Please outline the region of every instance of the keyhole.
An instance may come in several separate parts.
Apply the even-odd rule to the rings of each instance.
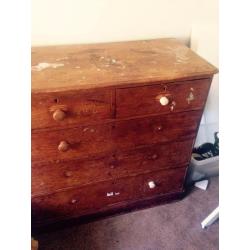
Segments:
[[[59,103],[59,99],[57,98],[55,98],[54,101],[55,103]]]

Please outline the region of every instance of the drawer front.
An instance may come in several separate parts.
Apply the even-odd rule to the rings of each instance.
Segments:
[[[196,133],[201,115],[201,111],[193,111],[189,112],[139,119],[135,119],[127,121],[118,121],[111,124],[91,126],[60,130],[52,131],[41,131],[32,133],[32,161],[62,160],[87,157],[99,153],[110,152],[113,150],[121,149],[125,150],[129,149],[133,149],[137,147],[157,143],[163,143],[177,140],[194,138]]]
[[[69,92],[71,91],[66,92],[48,93],[40,94],[32,93],[32,129],[52,127],[61,127],[66,126],[72,124],[86,123],[111,118],[111,91],[107,90],[98,91],[94,90],[88,90],[84,91],[80,90],[79,91]]]
[[[64,160],[75,159],[75,158],[86,157],[97,153],[101,153],[112,149],[112,143],[110,143],[111,131],[111,126],[108,124],[104,125],[98,125],[86,126],[75,128],[57,130],[41,131],[32,131],[32,161]]]
[[[177,140],[194,138],[201,115],[201,111],[191,111],[193,112],[188,112],[169,115],[168,116],[164,115],[155,117],[151,117],[126,121],[120,121],[104,125],[100,125],[67,129],[52,131],[41,131],[32,133],[32,161],[62,160],[87,157],[99,153],[109,152],[120,149],[133,149],[137,147],[157,143],[163,143]]]
[[[205,79],[201,80],[186,81],[180,83],[161,85],[155,85],[138,87],[134,87],[123,89],[116,89],[116,114],[117,118],[123,118],[127,117],[145,115],[163,113],[168,113],[192,110],[197,109],[202,109],[205,103],[208,93],[210,85],[211,79]]]
[[[94,185],[91,185],[80,188],[70,190],[56,193],[50,195],[38,197],[32,199],[32,218],[33,222],[38,223],[45,223],[49,221],[56,221],[64,218],[65,217],[74,217],[86,214],[87,213],[93,211],[124,201],[132,200],[136,199],[140,197],[142,193],[142,177],[137,177],[125,178],[115,182],[105,182]]]
[[[95,159],[70,161],[66,162],[34,164],[32,166],[32,195],[37,195],[37,194],[54,192],[60,189],[81,185],[86,185],[92,183],[114,179],[143,173],[155,170],[172,168],[189,163],[193,142],[193,140],[186,140],[188,141],[175,142],[162,145],[146,147],[142,149],[133,150],[111,154],[106,156]]]
[[[174,114],[157,116],[137,119],[126,121],[120,121],[116,122],[113,126],[112,135],[112,139],[116,144],[116,148],[133,148],[141,146],[146,145],[157,143],[162,143],[184,139],[194,138],[199,124],[200,118],[202,114],[201,111],[193,111],[189,112],[179,113]]]
[[[144,192],[144,196],[145,198],[158,195],[175,192],[182,191],[186,170],[186,166],[181,168],[165,170],[154,172],[144,175],[144,188],[143,186]]]

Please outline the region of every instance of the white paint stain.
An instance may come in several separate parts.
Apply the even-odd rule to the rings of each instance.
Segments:
[[[121,69],[124,69],[126,66],[120,61],[114,58],[101,56],[98,61],[98,66],[96,65],[98,67],[97,71],[99,71],[99,68],[108,68],[113,66],[117,67]]]
[[[120,195],[120,192],[107,192],[106,197],[107,195],[107,197]]]
[[[86,132],[90,129],[87,127],[83,129],[83,132]]]
[[[36,64],[38,65],[32,66],[32,70],[35,71],[41,71],[48,68],[52,68],[55,69],[59,67],[63,67],[65,65],[62,63],[51,63],[44,62],[40,63]]]
[[[193,92],[190,92],[189,95],[186,100],[187,100],[188,104],[190,104],[192,100],[193,101],[195,98]]]
[[[82,68],[79,66],[74,67],[77,69],[78,69]]]
[[[56,59],[56,61],[68,60],[67,59],[69,58],[67,57],[64,57]]]
[[[173,111],[175,106],[176,106],[176,102],[174,101],[172,102],[170,107],[171,111]]]

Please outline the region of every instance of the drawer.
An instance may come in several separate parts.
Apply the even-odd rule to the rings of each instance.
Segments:
[[[111,131],[111,126],[109,124],[95,125],[85,126],[74,128],[63,129],[59,130],[39,131],[32,131],[32,161],[66,160],[78,158],[82,157],[83,158],[93,154],[111,151],[112,147],[112,143],[110,143]]]
[[[205,103],[210,86],[211,79],[205,79],[201,80],[186,81],[172,84],[161,84],[148,86],[125,88],[116,90],[116,118],[124,118],[128,117],[162,113],[168,113],[192,110],[197,109],[202,109]]]
[[[188,141],[183,141],[154,146],[145,147],[145,148],[116,153],[94,159],[78,160],[62,162],[53,162],[32,164],[32,195],[55,192],[60,189],[104,181],[143,173],[155,170],[172,168],[189,163],[193,142],[193,140],[186,140]]]
[[[114,150],[123,150],[134,149],[141,146],[150,145],[156,143],[162,143],[184,139],[194,139],[201,115],[201,111],[192,111],[190,112],[135,119],[127,121],[119,121],[112,123],[100,125],[87,126],[75,128],[51,131],[40,131],[32,132],[32,161],[65,160],[88,157],[88,156],[106,152],[110,152]]]
[[[156,116],[143,118],[140,118],[127,121],[118,121],[113,125],[112,134],[112,139],[115,143],[117,148],[132,148],[158,143],[162,143],[184,139],[194,138],[197,130],[202,113],[202,111],[192,111],[186,112],[173,114]]]
[[[110,90],[81,90],[77,91],[73,91],[50,93],[32,93],[32,129],[52,127],[61,127],[72,124],[86,123],[90,122],[99,121],[105,119],[111,118],[111,94],[112,94]]]
[[[183,167],[181,168],[180,168],[165,170],[154,172],[144,175],[143,185],[144,195],[145,198],[158,195],[175,192],[182,191],[186,171],[187,167]]]
[[[124,201],[132,200],[136,199],[140,197],[142,193],[142,177],[135,177],[120,179],[119,181],[107,182],[103,182],[95,185],[91,185],[80,188],[64,191],[44,196],[37,197],[32,199],[32,222],[39,223],[45,223],[49,221],[55,221],[61,218],[73,217],[80,216],[93,211]]]

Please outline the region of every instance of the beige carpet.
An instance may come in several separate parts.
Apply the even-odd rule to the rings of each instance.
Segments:
[[[218,177],[212,178],[208,188],[205,192],[194,187],[188,196],[181,201],[173,203],[118,216],[83,225],[72,227],[58,231],[44,234],[38,236],[40,250],[135,250],[203,250],[214,250],[219,249],[219,222],[217,221],[207,229],[202,230],[200,223],[210,212],[217,207],[219,202],[218,185]]]

